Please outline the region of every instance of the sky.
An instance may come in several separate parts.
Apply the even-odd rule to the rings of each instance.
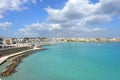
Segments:
[[[120,37],[120,4],[119,6],[120,0],[0,0],[0,36],[9,37],[86,37],[91,38],[95,37],[116,38]]]

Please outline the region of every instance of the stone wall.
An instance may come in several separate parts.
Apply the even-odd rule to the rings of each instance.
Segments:
[[[31,48],[29,47],[21,47],[17,48],[10,48],[0,49],[0,58],[2,56],[11,54],[22,51],[29,49]]]

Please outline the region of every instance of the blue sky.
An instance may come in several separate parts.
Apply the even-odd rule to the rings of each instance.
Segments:
[[[13,1],[7,0],[0,0],[0,36],[11,37],[120,37],[120,4],[119,6],[120,0],[11,0]]]

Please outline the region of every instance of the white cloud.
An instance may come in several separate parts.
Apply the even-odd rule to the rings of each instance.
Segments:
[[[51,7],[46,8],[46,12],[47,11],[49,15],[48,20],[55,22],[68,22],[72,20],[75,20],[80,21],[76,23],[81,23],[83,20],[86,25],[92,24],[96,24],[106,22],[112,20],[112,16],[116,15],[117,13],[119,16],[120,10],[120,4],[119,6],[120,0],[99,0],[101,1],[95,4],[93,4],[88,0],[68,0],[68,1],[65,6],[61,9],[57,9],[49,8]]]
[[[59,37],[57,36],[61,37],[60,36],[64,37],[68,36],[72,37],[70,36],[74,37],[79,35],[77,34],[81,35],[81,33],[91,33],[105,31],[105,29],[103,28],[92,28],[82,27],[76,26],[78,27],[74,26],[76,27],[72,26],[74,27],[64,27],[66,28],[60,27],[63,25],[59,24],[53,24],[39,23],[32,23],[34,24],[26,25],[24,28],[20,29],[19,30],[16,34],[17,35],[22,35],[23,37],[26,36],[33,36],[31,37],[40,36],[44,36],[42,35],[46,36]]]
[[[17,35],[20,34],[26,36],[40,36],[40,32],[43,31],[44,31],[47,32],[45,31],[52,32],[54,30],[58,30],[63,28],[59,25],[61,24],[49,24],[41,23],[43,24],[39,23],[32,23],[34,24],[27,25],[23,28],[18,31],[17,34]]]
[[[8,29],[6,28],[12,25],[12,23],[10,22],[2,22],[4,23],[0,23],[0,29],[5,29],[3,30]]]
[[[114,16],[120,16],[120,4],[119,6],[120,0],[101,0],[97,3],[94,4],[89,1],[91,0],[68,0],[62,9],[54,9],[50,7],[49,7],[45,9],[48,13],[48,23],[44,23],[40,24],[41,23],[36,23],[29,25],[28,26],[24,28],[19,30],[19,32],[26,32],[33,33],[37,34],[38,31],[38,35],[40,30],[46,30],[55,32],[56,35],[60,33],[60,34],[64,34],[70,32],[73,34],[73,32],[77,34],[77,36],[79,32],[81,34],[86,33],[91,33],[91,34],[97,32],[105,31],[105,29],[103,28],[98,27],[96,28],[89,28],[89,25],[92,25],[104,23],[112,20]],[[49,23],[51,24],[48,24]],[[55,30],[57,31],[54,31]]]
[[[40,30],[48,30],[61,29],[60,25],[58,24],[49,24],[41,23],[43,24],[37,23],[32,23],[34,24],[27,25],[25,28],[29,30],[35,29]]]
[[[8,11],[13,11],[14,10],[19,11],[26,8],[24,5],[26,3],[30,2],[35,3],[37,1],[35,0],[0,0],[0,18],[1,18],[5,17],[3,15]]]
[[[108,14],[108,15],[115,15],[115,14],[119,14],[120,13],[120,5],[119,4],[120,3],[120,0],[100,0],[100,4],[102,5],[99,7],[99,13],[101,11],[103,14]],[[102,11],[101,10],[102,10]]]

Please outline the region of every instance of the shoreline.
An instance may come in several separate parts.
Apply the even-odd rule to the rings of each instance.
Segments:
[[[13,58],[11,62],[10,61],[10,65],[9,63],[5,68],[0,74],[0,76],[5,77],[9,76],[17,71],[15,70],[17,66],[21,63],[24,58],[29,56],[30,55],[34,53],[34,51],[41,50],[45,50],[45,48],[38,48],[30,50],[23,52],[23,51],[19,54],[14,55],[18,57]],[[4,62],[10,58],[11,58],[15,56],[9,56],[11,57],[7,57],[4,61]],[[21,55],[21,53],[22,53],[22,54]]]

